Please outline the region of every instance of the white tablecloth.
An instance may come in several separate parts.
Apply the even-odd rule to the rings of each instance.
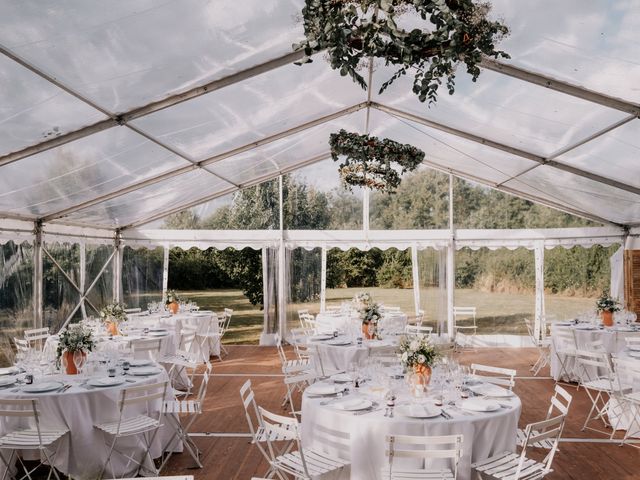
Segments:
[[[566,372],[569,372],[569,379],[564,372],[561,379],[560,376],[562,370],[560,361],[555,353],[554,334],[558,328],[570,329],[575,336],[577,349],[586,349],[586,344],[599,340],[602,342],[607,353],[614,354],[621,352],[626,346],[625,338],[631,336],[640,336],[640,332],[632,331],[624,331],[625,327],[603,328],[605,329],[596,328],[589,330],[585,330],[586,326],[553,326],[551,332],[552,341],[551,344],[551,375],[555,380],[574,381],[578,381],[581,375],[582,369],[577,367],[575,360],[571,358],[567,358],[565,365]]]
[[[60,440],[55,465],[58,470],[77,479],[96,479],[109,452],[103,434],[92,425],[117,420],[119,415],[117,403],[120,397],[122,389],[136,385],[149,384],[168,380],[167,374],[163,368],[161,373],[148,377],[127,377],[136,380],[116,387],[87,389],[80,386],[81,378],[77,376],[59,375],[44,377],[48,380],[58,380],[63,383],[75,385],[63,393],[28,394],[21,392],[12,392],[13,388],[0,389],[0,398],[38,398],[39,402],[41,427],[66,427],[71,432]],[[113,473],[108,468],[104,478],[111,478],[132,475],[135,465],[125,469],[127,461],[117,453],[112,456]],[[173,430],[165,423],[154,440],[151,453],[154,458],[160,457],[163,448],[172,436]],[[145,449],[143,443],[136,436],[117,441],[117,448],[121,451],[137,454],[139,459]],[[4,434],[7,427],[3,418],[0,422],[0,434]],[[127,415],[135,415],[134,409],[127,411]],[[154,408],[160,408],[161,403],[158,399]],[[171,388],[166,391],[171,395]]]
[[[464,435],[463,454],[459,466],[458,480],[471,480],[471,463],[485,459],[495,454],[505,451],[515,451],[516,431],[521,408],[520,400],[516,397],[499,403],[512,405],[490,413],[476,413],[468,415],[456,412],[452,409],[447,410],[454,418],[450,420],[439,417],[431,419],[415,419],[399,416],[396,411],[394,418],[384,417],[384,409],[360,415],[334,409],[327,405],[321,405],[323,398],[311,398],[305,392],[302,403],[302,424],[303,446],[313,446],[315,425],[320,425],[350,434],[350,450],[344,452],[344,458],[351,460],[351,468],[345,470],[339,478],[355,480],[366,480],[381,479],[381,468],[388,464],[385,455],[385,436],[389,434],[426,435],[443,435],[460,434]]]
[[[350,313],[332,314],[328,313],[318,313],[315,318],[318,332],[322,333],[326,332],[330,333],[337,330],[337,331],[346,332],[358,331],[361,325],[361,321],[359,317],[355,315],[351,315]]]
[[[388,340],[364,340],[362,345],[353,344],[341,346],[328,344],[327,341],[311,341],[307,344],[311,347],[311,353],[317,353],[319,358],[316,364],[321,365],[326,374],[332,371],[346,371],[353,362],[361,363],[373,352],[377,350],[391,350],[397,343],[397,339],[390,339]]]

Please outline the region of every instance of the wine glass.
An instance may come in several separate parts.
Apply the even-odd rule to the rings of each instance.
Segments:
[[[82,373],[82,368],[84,365],[86,357],[84,352],[81,350],[76,350],[73,354],[73,362],[76,368],[79,375],[83,374]]]

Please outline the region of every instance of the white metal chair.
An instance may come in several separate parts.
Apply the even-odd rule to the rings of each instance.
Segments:
[[[233,313],[233,309],[225,308],[222,316],[223,320],[219,324],[219,337],[220,335],[219,342],[221,356],[224,351],[224,355],[228,355],[228,351],[222,342],[224,336],[228,330]]]
[[[29,329],[24,331],[24,337],[28,344],[29,348],[36,348],[41,351],[44,347],[45,341],[50,335],[48,326],[43,328]]]
[[[457,478],[458,465],[463,452],[463,435],[430,436],[389,435],[386,438],[386,447],[385,454],[388,459],[388,465],[381,468],[382,479],[387,480],[398,480],[429,479],[452,480]],[[425,463],[423,468],[396,467],[395,460],[404,458],[419,459]],[[435,467],[431,465],[433,460],[440,461],[450,459],[453,467]]]
[[[477,311],[475,306],[459,307],[453,306],[454,324],[454,329],[457,337],[458,333],[463,333],[465,337],[464,343],[459,345],[462,347],[471,346],[473,345],[473,339],[475,338],[477,331],[476,315]],[[459,324],[460,319],[465,323]]]
[[[488,366],[474,363],[471,366],[472,375],[486,382],[501,386],[506,387],[510,390],[515,386],[515,382],[516,370],[498,367]],[[482,375],[478,375],[479,372]]]
[[[404,333],[407,335],[412,336],[427,337],[431,335],[433,331],[433,327],[429,326],[417,325],[406,325],[404,328]]]
[[[164,365],[167,370],[173,392],[176,397],[182,396],[186,398],[192,394],[192,390],[194,383],[194,379],[197,374],[197,369],[204,365],[206,370],[211,371],[211,366],[210,362],[203,362],[199,354],[192,352],[181,350],[177,350],[174,354],[162,357],[159,361]]]
[[[551,467],[558,445],[566,417],[564,414],[549,419],[527,425],[525,432],[525,440],[520,454],[505,452],[471,465],[472,469],[478,480],[537,480],[543,478],[552,471]],[[529,448],[547,440],[552,444],[549,452],[541,462],[531,459],[526,456]]]
[[[283,381],[286,388],[286,395],[284,403],[283,401],[283,406],[288,403],[291,409],[290,413],[296,417],[300,415],[300,411],[295,409],[294,402],[294,395],[296,391],[303,393],[306,387],[313,383],[319,378],[315,371],[305,369],[297,372],[290,371],[286,373]]]
[[[631,348],[632,350],[635,346],[636,347],[640,348],[640,336],[626,336],[624,337],[625,343],[627,348]]]
[[[131,348],[135,359],[149,359],[155,361],[159,358],[160,352],[162,345],[162,339],[136,339],[131,341]]]
[[[533,326],[530,319],[524,317],[524,321],[531,340],[538,351],[538,358],[530,370],[536,376],[539,374],[540,370],[550,364],[550,339],[546,337],[543,340],[535,335]]]
[[[240,389],[240,394],[245,412],[245,416],[248,424],[252,439],[252,444],[256,445],[263,456],[271,464],[271,458],[266,448],[267,435],[262,425],[262,421],[250,380],[247,380]],[[283,427],[288,433],[284,434],[280,433],[270,439],[274,442],[286,442],[284,446],[278,453],[278,455],[286,453],[294,447],[297,436],[298,423],[292,427],[292,424],[283,425]],[[270,478],[275,472],[274,468],[270,466],[270,470],[266,473],[266,477]]]
[[[629,386],[640,384],[640,365],[637,360],[613,358],[615,369],[616,383],[614,391],[614,396],[621,408],[619,413],[618,425],[624,417],[629,422],[626,428],[625,434],[621,441],[620,445],[624,445],[630,437],[636,436],[640,430],[640,391],[635,391]],[[612,439],[618,426],[613,426]],[[628,444],[636,446],[633,442]]]
[[[270,463],[276,472],[286,475],[290,475],[297,479],[310,480],[319,476],[339,471],[351,463],[347,460],[343,459],[342,455],[350,449],[350,435],[322,425],[321,420],[314,424],[314,445],[309,448],[302,448],[299,438],[298,425],[297,419],[274,414],[259,406],[260,416],[267,440],[268,451],[270,458]],[[296,442],[297,450],[278,455],[271,438],[287,435],[292,431],[296,431]]]
[[[577,365],[579,372],[580,384],[585,390],[592,404],[592,406],[587,416],[583,425],[582,430],[588,429],[609,435],[609,433],[589,426],[589,422],[596,420],[601,420],[605,428],[611,426],[608,421],[608,408],[610,404],[610,399],[613,394],[615,380],[613,372],[606,352],[578,350],[576,352]]]
[[[211,371],[211,364],[207,364],[207,369],[203,372],[199,388],[198,393],[195,399],[174,400],[165,400],[163,407],[163,412],[164,416],[174,429],[174,433],[167,443],[165,450],[165,455],[158,470],[162,470],[173,453],[171,446],[176,436],[181,441],[184,447],[194,460],[199,468],[203,468],[200,458],[200,452],[193,440],[189,435],[189,431],[197,417],[202,414],[202,409],[206,395]]]
[[[572,400],[572,396],[562,387],[556,384],[554,388],[554,393],[551,398],[549,408],[545,420],[552,418],[559,415],[563,415],[567,416]],[[553,441],[547,438],[530,445],[540,448],[549,449],[553,448]],[[525,442],[527,433],[522,429],[517,429],[517,443],[519,446],[523,446]],[[532,434],[537,435],[539,432],[533,430]]]
[[[576,361],[577,353],[577,346],[574,332],[571,328],[554,326],[552,332],[552,342],[554,353],[560,364],[560,371],[558,374],[558,381],[562,381],[565,377],[567,381],[573,381],[576,377],[575,372],[570,367],[571,363]]]
[[[302,368],[309,368],[311,362],[309,358],[298,358],[289,360],[286,355],[286,353],[282,345],[282,340],[279,334],[275,334],[276,345],[281,362],[282,370],[285,374],[289,371],[298,371]]]
[[[21,479],[26,478],[31,479],[31,474],[41,465],[48,464],[50,468],[48,479],[53,474],[56,479],[60,478],[54,466],[54,462],[58,448],[51,453],[49,451],[62,437],[68,433],[68,428],[46,428],[40,425],[39,399],[0,399],[0,416],[3,420],[4,428],[4,433],[0,438],[0,458],[4,465],[5,470],[1,480],[4,480],[14,467],[14,459],[17,459],[24,473]],[[30,470],[24,463],[19,452],[24,450],[38,450],[40,454],[40,461],[38,465]],[[33,425],[26,428],[10,429],[15,420],[32,421]],[[4,451],[11,450],[9,458],[5,457]]]
[[[108,454],[98,478],[102,478],[115,452],[127,459],[127,468],[132,462],[138,465],[135,475],[145,470],[154,475],[158,475],[158,470],[155,466],[150,454],[151,447],[161,423],[164,402],[167,396],[168,382],[161,382],[152,384],[130,387],[122,390],[118,403],[119,413],[117,420],[94,425],[96,429],[102,431],[109,449]],[[136,436],[143,438],[146,450],[138,461],[131,452],[121,451],[115,448],[117,440],[122,438]],[[135,409],[136,415],[127,415],[129,409]]]
[[[308,337],[312,334],[309,330],[300,328],[294,328],[290,330],[291,338],[295,353],[299,360],[307,360],[311,358],[311,353],[308,348],[306,343]]]

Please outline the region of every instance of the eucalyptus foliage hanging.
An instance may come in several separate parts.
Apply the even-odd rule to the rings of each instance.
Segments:
[[[331,154],[334,161],[339,161],[340,157],[344,157],[339,169],[343,184],[349,189],[353,186],[367,187],[392,194],[401,182],[400,176],[406,172],[415,170],[422,162],[425,156],[424,152],[412,145],[399,143],[389,139],[379,139],[373,136],[351,133],[341,129],[338,134],[334,133],[330,135]]]
[[[454,94],[454,81],[457,64],[464,63],[474,82],[480,74],[479,64],[484,56],[509,58],[508,54],[496,49],[496,45],[508,32],[508,28],[499,21],[493,21],[488,18],[491,3],[472,0],[306,0],[302,15],[306,40],[293,46],[294,50],[303,49],[306,56],[296,64],[309,63],[314,53],[326,50],[332,69],[339,70],[342,76],[348,75],[364,89],[368,86],[359,71],[372,59],[382,59],[386,65],[400,66],[398,70],[381,87],[380,94],[394,81],[410,69],[414,69],[413,91],[422,102],[435,103],[439,86],[445,78],[449,94]],[[415,23],[416,14],[422,21],[422,28],[405,29],[398,24]]]

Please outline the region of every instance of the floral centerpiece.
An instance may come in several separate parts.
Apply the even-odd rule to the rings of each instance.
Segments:
[[[424,376],[424,383],[429,383],[433,366],[439,357],[439,352],[429,338],[424,338],[420,337],[416,338],[403,337],[400,343],[401,363],[408,369],[412,369],[414,373]]]
[[[360,316],[362,323],[362,331],[365,338],[370,339],[376,338],[377,335],[376,331],[378,322],[381,318],[380,307],[376,302],[374,302],[370,294],[365,292],[362,292],[355,295],[352,301],[352,304]],[[374,328],[369,328],[371,324]]]
[[[620,311],[620,304],[618,300],[610,296],[609,292],[605,290],[600,297],[596,300],[596,309],[601,314],[604,326],[613,326],[613,312]]]
[[[180,298],[176,290],[168,290],[167,295],[166,302],[165,302],[168,309],[172,314],[176,314],[179,309],[179,304]]]
[[[119,335],[119,324],[122,322],[127,320],[127,316],[125,312],[125,304],[115,303],[114,304],[110,304],[101,309],[99,313],[101,319],[107,328],[108,331],[113,335]]]
[[[91,330],[81,324],[70,325],[60,332],[58,344],[56,352],[59,363],[64,355],[66,366],[66,374],[78,374],[73,358],[75,352],[82,352],[84,356],[88,352],[93,350],[94,342]]]

